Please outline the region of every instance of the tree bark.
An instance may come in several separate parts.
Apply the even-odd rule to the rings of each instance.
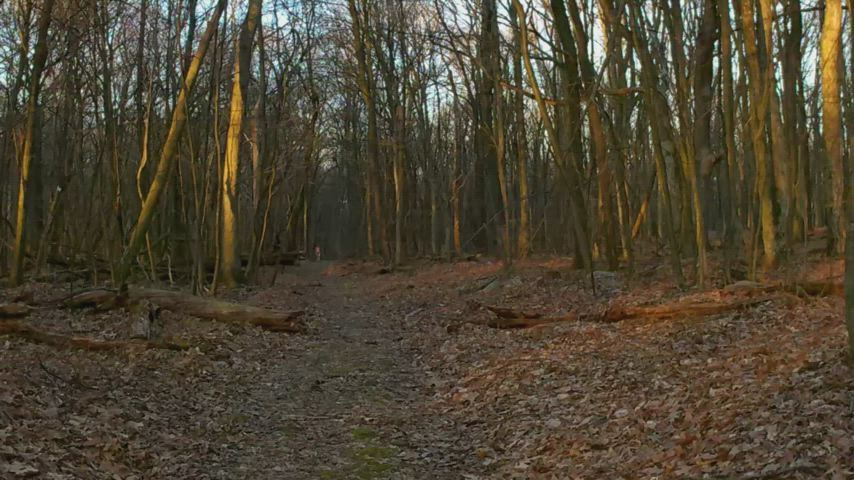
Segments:
[[[539,86],[532,64],[528,48],[528,35],[526,14],[519,0],[513,0],[513,7],[516,11],[519,18],[521,55],[525,66],[529,83],[539,110],[542,121],[555,156],[555,163],[558,168],[558,172],[562,176],[570,196],[570,204],[573,215],[573,227],[576,239],[576,248],[581,257],[576,265],[592,271],[592,253],[587,225],[587,221],[580,181],[574,156],[567,150],[564,141],[560,139]],[[564,64],[566,69],[569,62],[565,60]]]
[[[771,64],[761,65],[754,15],[753,0],[742,0],[740,16],[742,25],[749,83],[751,141],[756,168],[756,179],[759,201],[759,213],[763,251],[763,263],[766,268],[774,267],[776,260],[776,228],[773,209],[774,205],[771,178],[769,171],[767,154],[768,148],[766,137],[766,121],[770,100],[769,72]],[[764,31],[764,44],[766,52],[771,52],[771,31]],[[767,0],[760,0],[763,17],[769,15]],[[770,58],[765,57],[770,62]]]
[[[270,331],[295,333],[304,331],[304,326],[299,320],[303,315],[304,311],[292,311],[286,312],[227,302],[213,298],[200,297],[174,291],[151,289],[132,289],[127,294],[127,298],[121,298],[123,294],[110,290],[93,290],[74,295],[62,302],[65,308],[94,308],[103,311],[146,300],[164,309],[200,318],[240,325],[253,325]]]
[[[220,265],[218,272],[220,276],[219,283],[227,288],[234,287],[241,278],[238,227],[238,177],[240,152],[242,141],[242,127],[245,114],[245,98],[250,75],[250,67],[255,34],[261,15],[261,0],[250,0],[246,16],[241,26],[236,46],[230,109],[221,187],[222,202],[221,221]]]
[[[705,218],[701,198],[701,190],[698,177],[709,179],[716,157],[711,148],[711,127],[713,88],[712,89],[713,72],[714,46],[717,34],[718,19],[714,0],[704,0],[701,24],[697,34],[694,67],[694,111],[695,119],[693,128],[694,138],[693,156],[690,156],[688,176],[691,183],[695,226],[695,239],[697,250],[697,283],[702,289],[707,273]]]
[[[20,163],[19,185],[17,209],[17,219],[15,227],[15,239],[13,247],[13,261],[10,273],[10,285],[15,286],[21,283],[23,275],[26,235],[25,235],[27,203],[27,191],[30,184],[30,176],[33,162],[40,162],[39,158],[34,158],[34,149],[38,141],[35,137],[39,129],[39,97],[41,90],[41,78],[48,58],[48,32],[52,21],[54,0],[45,0],[42,6],[42,10],[38,23],[36,46],[33,58],[33,65],[30,75],[29,98],[28,97],[25,129],[23,135],[23,145]],[[38,197],[28,202],[41,201]]]
[[[822,128],[825,151],[830,168],[831,180],[831,195],[833,216],[830,224],[832,237],[837,253],[844,252],[847,225],[844,199],[845,195],[845,172],[843,161],[841,122],[840,78],[840,59],[842,20],[842,9],[841,0],[826,0],[825,4],[824,21],[821,33],[820,52],[822,103]]]
[[[524,104],[522,73],[521,56],[521,31],[518,24],[519,20],[516,11],[511,4],[508,12],[514,33],[514,50],[512,60],[514,85],[518,89],[513,95],[514,144],[516,156],[516,165],[518,188],[518,196],[519,220],[517,236],[517,254],[519,258],[526,258],[531,248],[530,241],[530,216],[527,153],[527,134]]]
[[[670,263],[678,285],[682,286],[685,282],[682,269],[678,237],[674,225],[670,189],[667,178],[667,163],[675,163],[676,146],[668,115],[668,110],[658,86],[658,70],[651,57],[640,17],[641,11],[636,4],[630,3],[631,40],[641,60],[641,75],[652,134],[652,139],[659,199],[660,203],[659,207],[664,231],[670,250]]]
[[[144,201],[138,217],[130,233],[130,238],[120,261],[116,283],[120,285],[125,283],[130,273],[131,268],[144,241],[161,194],[168,184],[172,173],[174,161],[178,148],[180,139],[187,121],[187,103],[209,44],[211,39],[218,28],[218,22],[226,4],[226,0],[218,0],[213,13],[200,40],[197,51],[188,68],[175,105],[172,112],[172,119],[156,170],[155,175]]]
[[[598,171],[598,197],[597,201],[600,244],[608,261],[608,268],[615,271],[619,266],[619,257],[617,245],[616,213],[612,194],[613,185],[610,166],[608,161],[606,133],[599,101],[597,77],[587,51],[588,39],[576,2],[569,1],[569,15],[572,21],[572,29],[577,47],[581,82],[585,91],[585,95],[593,161]],[[552,0],[552,8],[555,18],[555,26],[565,48],[570,39],[570,26],[563,0]]]

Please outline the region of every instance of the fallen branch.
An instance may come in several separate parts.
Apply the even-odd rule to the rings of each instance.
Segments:
[[[32,311],[31,307],[25,304],[21,303],[12,303],[8,304],[4,304],[0,305],[0,318],[18,318],[27,316]]]
[[[102,289],[84,292],[67,298],[63,303],[66,308],[82,308],[91,307],[97,310],[107,310],[123,306],[128,303],[135,304],[142,300],[147,300],[166,310],[200,318],[235,324],[257,326],[270,331],[295,333],[304,331],[304,326],[299,319],[304,314],[303,310],[286,312],[228,302],[206,297],[200,297],[178,292],[153,289],[135,289],[129,291],[127,299],[122,299],[123,294],[110,290]]]
[[[657,319],[685,318],[717,315],[731,311],[743,310],[779,297],[775,295],[764,295],[743,300],[725,303],[695,302],[681,302],[652,306],[643,306],[625,307],[615,306],[608,309],[601,315],[600,320],[604,322],[617,322],[636,318]]]
[[[109,351],[133,349],[150,349],[187,350],[187,346],[163,342],[156,342],[140,340],[122,341],[105,341],[82,337],[67,336],[36,329],[16,321],[0,323],[0,335],[13,335],[38,344],[43,344],[58,348],[69,348],[93,351]]]

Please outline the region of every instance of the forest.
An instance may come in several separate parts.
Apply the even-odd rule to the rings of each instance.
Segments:
[[[227,478],[663,478],[846,478],[854,473],[854,375],[854,9],[854,0],[573,0],[10,0],[0,5],[0,321],[0,475],[47,478],[196,478],[217,472]],[[528,436],[525,417],[507,420],[523,392],[531,402],[596,400],[598,406],[534,408]],[[291,452],[299,443],[314,448],[333,465],[327,470],[304,454],[284,468],[261,458]],[[210,409],[168,442],[155,440],[186,419],[187,401]],[[826,408],[800,414],[806,392],[819,389]],[[174,407],[169,415],[154,415],[136,402],[143,397]],[[390,425],[398,421],[412,439],[399,442]],[[432,414],[403,420],[413,404]],[[585,379],[586,392],[572,391],[570,378]],[[117,434],[108,427],[118,417],[129,423]],[[177,460],[186,450],[205,452],[195,460]],[[747,414],[765,408],[777,423]],[[98,413],[85,409],[87,395],[97,399]],[[679,407],[681,425],[662,411]],[[85,419],[57,433],[66,418]],[[211,434],[227,446],[200,443]],[[646,400],[631,406],[633,388]],[[164,397],[167,385],[185,392]],[[677,393],[661,394],[661,381]]]
[[[581,267],[597,262],[609,269],[631,266],[646,244],[662,248],[679,283],[703,285],[709,274],[709,249],[721,249],[731,264],[744,261],[751,273],[789,259],[793,247],[818,230],[825,230],[828,253],[842,254],[846,235],[845,165],[852,151],[854,54],[848,2],[751,1],[559,2],[542,5],[438,2],[248,2],[245,6],[206,2],[10,1],[2,9],[2,91],[2,272],[14,284],[54,263],[98,269],[118,284],[132,274],[155,279],[170,271],[198,288],[234,285],[253,276],[259,265],[279,252],[310,251],[316,243],[334,257],[379,256],[392,265],[413,257],[453,258],[480,252],[511,260],[540,252],[575,255]]]

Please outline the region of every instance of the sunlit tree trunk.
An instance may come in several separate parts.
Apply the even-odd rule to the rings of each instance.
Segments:
[[[38,22],[37,38],[30,75],[29,96],[27,104],[25,128],[23,134],[23,143],[20,161],[20,169],[16,224],[15,229],[15,239],[13,247],[13,261],[10,273],[10,283],[14,286],[19,285],[23,277],[23,272],[25,249],[25,229],[27,205],[27,190],[29,186],[31,169],[33,162],[39,162],[41,159],[34,159],[34,144],[38,141],[35,137],[39,129],[39,100],[42,76],[48,57],[48,33],[52,20],[54,0],[45,0],[42,5],[42,9]],[[29,201],[42,201],[38,198]]]
[[[766,118],[769,106],[770,92],[768,84],[770,65],[762,65],[760,61],[759,49],[754,16],[753,0],[743,0],[740,14],[743,32],[749,82],[750,104],[749,110],[751,139],[756,170],[756,180],[759,202],[759,214],[763,252],[763,261],[766,268],[771,267],[776,263],[776,228],[774,219],[772,181],[768,166],[766,133]],[[771,52],[771,32],[766,30],[764,43],[767,51]],[[763,17],[767,8],[763,7]],[[759,0],[764,3],[770,0]]]
[[[172,119],[156,170],[154,178],[147,193],[138,217],[131,231],[130,238],[122,256],[117,277],[117,284],[125,283],[138,253],[141,248],[155,212],[155,208],[162,192],[169,181],[173,168],[174,159],[178,148],[180,139],[187,121],[187,101],[194,85],[200,68],[211,39],[218,28],[219,19],[226,4],[226,0],[219,0],[201,38],[195,55],[190,63],[184,78],[172,115]]]
[[[826,5],[820,43],[821,86],[822,90],[822,127],[825,152],[830,168],[832,190],[831,194],[833,215],[830,224],[836,250],[840,253],[844,250],[846,233],[846,216],[844,200],[845,176],[842,142],[840,88],[840,53],[841,45],[842,9],[841,0],[826,0]]]
[[[849,192],[847,199],[847,226],[845,256],[845,318],[848,336],[848,356],[850,361],[854,363],[854,196]],[[847,121],[849,128],[849,162],[854,159],[854,121],[854,100],[850,96],[853,88],[849,88],[849,99]],[[849,33],[854,34],[854,0],[847,0],[849,22],[851,27]],[[849,80],[854,88],[854,49],[849,45],[850,53]],[[849,163],[849,177],[854,170],[853,166]]]
[[[241,263],[238,244],[238,225],[237,221],[238,207],[238,180],[240,149],[242,142],[242,126],[245,113],[245,97],[250,74],[250,67],[253,43],[261,11],[261,0],[250,0],[246,16],[241,26],[236,46],[230,109],[221,187],[222,189],[221,231],[219,283],[228,288],[236,285],[241,276],[240,267]]]

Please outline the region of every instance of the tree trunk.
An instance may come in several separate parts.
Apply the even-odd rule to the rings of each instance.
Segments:
[[[175,105],[172,112],[172,119],[156,170],[155,175],[144,201],[138,217],[130,234],[130,239],[125,249],[121,259],[117,277],[117,284],[124,284],[128,277],[133,264],[146,236],[160,196],[170,179],[174,160],[183,131],[187,121],[187,102],[211,39],[218,28],[219,19],[226,4],[226,0],[219,0],[201,38],[197,51],[188,68]]]
[[[457,258],[462,257],[461,220],[461,205],[460,192],[462,185],[462,175],[460,167],[462,162],[462,158],[464,135],[462,124],[462,113],[453,73],[449,70],[449,81],[452,91],[454,107],[454,146],[450,181],[452,220],[453,249]]]
[[[756,179],[759,201],[759,215],[764,256],[763,261],[766,268],[774,267],[776,260],[776,229],[773,208],[774,204],[771,180],[768,169],[766,131],[766,119],[770,101],[769,77],[770,63],[763,66],[760,62],[759,48],[754,17],[753,0],[742,0],[741,16],[749,82],[751,141],[756,168]],[[771,52],[771,31],[764,31],[766,52]],[[770,0],[759,0],[763,4],[762,15],[766,15],[765,3]]]
[[[599,238],[607,260],[609,269],[614,270],[619,267],[619,256],[617,246],[616,212],[613,199],[611,170],[608,162],[606,132],[600,109],[596,72],[587,52],[588,40],[576,2],[569,1],[569,13],[572,20],[572,31],[575,35],[582,82],[587,103],[587,114],[592,146],[593,161],[598,171],[598,202]],[[555,17],[555,26],[563,44],[570,42],[570,27],[563,0],[552,0],[552,7]]]
[[[511,4],[509,8],[509,14],[514,34],[514,49],[512,62],[513,68],[513,82],[517,90],[513,95],[513,106],[514,136],[518,187],[519,219],[517,238],[517,257],[524,259],[528,255],[531,248],[530,241],[530,216],[527,153],[527,136],[523,94],[521,93],[524,87],[522,77],[520,28],[518,24],[519,20],[516,11]]]
[[[668,108],[659,92],[658,82],[659,74],[649,52],[645,31],[641,25],[640,10],[636,4],[630,4],[630,15],[632,24],[631,35],[632,42],[641,60],[641,75],[652,134],[652,140],[659,199],[659,212],[662,218],[662,225],[670,250],[670,264],[677,282],[681,287],[685,282],[682,269],[677,232],[673,224],[673,218],[671,196],[667,178],[667,163],[675,163],[676,149],[668,116]]]
[[[844,252],[847,223],[844,200],[845,178],[842,143],[840,88],[840,59],[842,19],[842,9],[841,0],[826,0],[823,26],[821,34],[820,52],[822,102],[822,126],[825,151],[830,168],[831,180],[831,203],[833,214],[830,224],[832,237],[837,253]]]
[[[366,198],[368,213],[372,214],[369,225],[368,251],[371,256],[374,252],[374,241],[372,233],[373,226],[378,227],[380,248],[385,259],[389,259],[387,228],[383,213],[382,199],[379,176],[380,168],[377,126],[377,110],[374,95],[376,91],[372,63],[364,44],[364,34],[363,22],[367,17],[367,11],[359,12],[356,7],[355,0],[347,0],[351,19],[354,48],[358,64],[357,82],[365,104],[368,125],[367,132],[367,177],[368,191]]]
[[[238,211],[238,180],[240,149],[242,142],[242,126],[245,113],[245,98],[250,75],[250,68],[255,32],[261,16],[261,0],[250,0],[246,16],[241,26],[236,45],[231,100],[221,187],[222,191],[221,231],[219,279],[219,283],[227,288],[235,286],[241,277],[240,265],[239,236],[237,219]]]
[[[845,319],[848,336],[848,354],[850,362],[854,362],[854,196],[849,192],[847,199],[847,234],[846,238],[844,291],[845,295]],[[850,97],[853,88],[849,88],[849,106],[847,122],[849,129],[849,169],[854,168],[851,164],[854,159],[854,99]],[[847,0],[848,14],[851,28],[850,33],[854,34],[854,0]],[[854,87],[854,50],[849,45],[850,53],[850,76],[849,80]]]
[[[695,225],[695,239],[698,253],[697,274],[698,286],[703,287],[707,273],[706,246],[706,236],[698,175],[702,174],[702,178],[709,178],[716,159],[711,147],[711,127],[713,88],[712,89],[713,73],[714,45],[717,34],[718,18],[714,0],[704,0],[701,26],[697,33],[694,72],[694,152],[693,158],[699,165],[699,171],[693,161],[689,162],[689,170],[687,174],[691,180],[693,193]]]
[[[540,89],[533,67],[528,49],[528,41],[527,20],[525,12],[519,0],[513,0],[513,6],[519,18],[520,36],[520,50],[534,98],[537,103],[542,121],[555,156],[555,162],[569,192],[572,212],[573,227],[575,231],[577,251],[581,254],[576,265],[592,271],[592,253],[587,229],[586,214],[575,158],[566,148],[565,144],[559,137]]]
[[[48,32],[52,19],[54,0],[45,0],[42,6],[42,12],[39,18],[36,44],[30,76],[29,96],[27,106],[25,129],[23,135],[23,146],[21,155],[17,212],[17,219],[15,227],[15,239],[13,247],[13,261],[10,276],[10,285],[15,286],[21,283],[23,276],[25,241],[25,224],[27,208],[27,192],[30,182],[30,176],[33,163],[41,160],[35,157],[33,152],[38,141],[35,137],[39,129],[39,97],[41,90],[41,78],[48,58]],[[40,198],[28,200],[40,202]]]

